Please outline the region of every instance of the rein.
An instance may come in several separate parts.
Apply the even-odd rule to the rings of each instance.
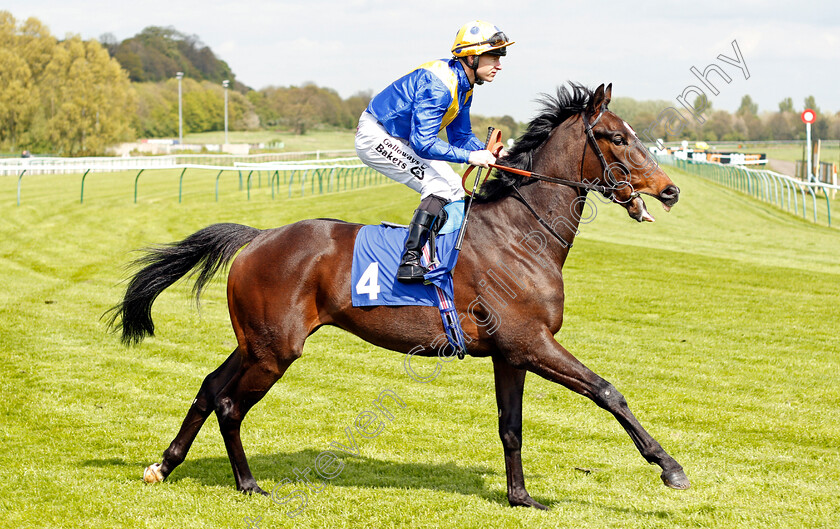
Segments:
[[[540,180],[561,185],[565,185],[571,187],[584,189],[588,191],[597,191],[605,195],[611,194],[614,191],[618,190],[622,186],[604,186],[591,183],[587,181],[576,181],[553,177],[497,164],[490,164],[490,167],[537,180]]]
[[[592,183],[584,180],[576,181],[544,175],[511,167],[495,164],[488,164],[492,170],[493,168],[529,178],[535,179],[588,191],[596,191],[609,198],[614,199],[614,192],[626,186],[623,185],[607,186]],[[585,133],[601,164],[605,175],[608,171],[609,166],[594,136],[592,127],[597,124],[607,109],[604,104],[596,119],[590,123],[588,116],[584,113]],[[564,239],[544,220],[519,191],[519,186],[512,187],[518,200],[524,204],[544,228],[567,248],[571,248],[572,244]],[[486,147],[496,155],[501,151],[502,145],[500,141]],[[466,191],[466,180],[474,166],[470,166],[464,174],[462,181],[463,186]],[[586,148],[584,147],[581,163],[581,178],[585,159]],[[632,200],[640,194],[633,192],[628,200]],[[489,170],[483,181],[490,176]],[[470,197],[473,193],[467,192]]]
[[[533,172],[497,164],[489,164],[489,167],[525,177],[571,187],[583,189],[587,191],[596,191],[608,197],[626,185],[606,186],[592,183],[584,180],[577,181],[554,177]],[[586,115],[584,115],[585,131],[588,139],[600,162],[605,175],[608,171],[609,166],[594,136],[592,127],[599,122],[604,112],[608,110],[605,104],[594,121],[590,123]],[[496,155],[501,151],[502,145],[499,141],[486,148]],[[466,179],[475,166],[470,166],[464,174],[462,184],[468,196],[473,194],[466,190]],[[581,175],[586,152],[584,148],[581,164]],[[636,197],[639,193],[632,193],[631,199]],[[490,176],[489,170],[482,183]]]

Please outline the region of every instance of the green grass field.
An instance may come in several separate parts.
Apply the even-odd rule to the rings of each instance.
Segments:
[[[534,499],[552,507],[548,512],[509,508],[505,496],[505,475],[489,360],[468,359],[447,364],[434,382],[421,385],[403,372],[401,355],[376,348],[339,330],[322,329],[307,342],[304,355],[246,418],[241,436],[254,473],[265,490],[309,466],[385,388],[395,391],[406,404],[376,439],[359,439],[360,457],[344,456],[345,469],[290,520],[290,506],[237,493],[215,417],[209,419],[186,460],[164,484],[146,485],[141,478],[144,466],[157,461],[174,436],[204,376],[219,365],[234,347],[221,280],[206,292],[200,315],[189,298],[189,285],[177,285],[160,296],[153,310],[158,336],[128,350],[107,332],[99,316],[121,297],[126,265],[136,248],[179,239],[213,222],[239,222],[266,229],[309,217],[338,217],[357,222],[408,221],[418,197],[402,186],[387,184],[340,193],[273,200],[264,184],[248,200],[231,179],[223,179],[218,203],[214,201],[213,174],[187,178],[183,203],[177,203],[177,175],[151,171],[141,179],[139,203],[133,204],[133,175],[90,175],[84,205],[78,203],[79,176],[35,176],[25,181],[23,204],[15,207],[15,177],[0,178],[0,317],[0,439],[0,523],[5,527],[186,527],[232,529],[291,527],[768,527],[837,527],[840,522],[840,360],[837,334],[840,240],[837,230],[815,225],[721,187],[669,169],[684,195],[669,215],[648,201],[657,223],[638,225],[620,207],[596,202],[596,220],[583,226],[566,266],[567,308],[560,342],[622,391],[642,423],[685,468],[693,488],[676,492],[661,485],[658,469],[645,463],[615,419],[589,401],[531,374],[526,381],[523,457],[528,488]]]

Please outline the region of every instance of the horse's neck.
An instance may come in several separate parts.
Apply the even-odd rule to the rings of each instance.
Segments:
[[[520,192],[544,221],[550,226],[555,233],[549,236],[550,242],[565,247],[562,256],[563,261],[577,233],[586,196],[577,188],[560,184],[541,181],[521,188]],[[581,135],[573,132],[571,123],[565,123],[556,128],[548,140],[534,155],[533,172],[565,180],[580,181],[580,156],[585,142],[574,142],[570,139]]]
[[[542,220],[550,226],[551,230],[545,228],[539,220],[523,205],[518,205],[530,219],[531,223],[545,232],[549,248],[553,249],[562,264],[576,236],[581,217],[582,204],[585,200],[585,195],[580,195],[575,188],[558,184],[545,182],[538,182],[520,188],[520,192],[525,199],[533,208]]]
[[[507,197],[493,202],[478,204],[474,206],[475,221],[470,223],[470,235],[477,238],[475,243],[481,246],[488,245],[485,249],[491,255],[495,248],[501,246],[509,249],[524,259],[537,259],[541,264],[541,269],[547,273],[561,275],[561,270],[577,231],[579,216],[570,215],[576,195],[569,187],[539,182],[520,187],[520,192],[535,211],[551,228],[550,231],[541,225],[540,221],[514,193]],[[554,236],[551,231],[556,233],[558,237]]]
[[[507,242],[521,247],[527,253],[540,252],[540,260],[555,262],[555,269],[559,274],[577,233],[585,200],[585,194],[572,187],[560,184],[540,181],[521,186],[519,190],[526,202],[534,209],[535,215],[525,204],[521,203],[515,192],[502,200],[478,205],[474,214],[481,219],[478,223],[496,227],[486,233],[498,242]],[[565,123],[556,128],[547,142],[533,153],[532,171],[554,177],[574,181],[580,181],[580,165],[585,139],[581,130],[575,130],[572,123]],[[540,219],[550,226],[550,230],[543,226]]]

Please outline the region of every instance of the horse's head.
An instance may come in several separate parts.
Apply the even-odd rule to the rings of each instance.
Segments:
[[[658,165],[631,127],[617,115],[607,109],[611,98],[611,84],[605,87],[602,83],[594,92],[582,116],[585,131],[588,137],[584,157],[588,154],[601,162],[590,162],[585,166],[583,178],[611,189],[607,197],[624,207],[632,218],[640,222],[645,221],[653,222],[654,218],[647,210],[645,203],[640,195],[645,194],[658,199],[667,211],[679,200],[679,189]],[[595,174],[596,166],[599,173]]]

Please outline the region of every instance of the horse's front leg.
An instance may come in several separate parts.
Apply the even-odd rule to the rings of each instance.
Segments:
[[[547,330],[519,357],[510,359],[518,367],[524,367],[549,380],[559,383],[573,391],[589,398],[599,406],[612,413],[627,432],[642,455],[650,463],[659,465],[662,470],[661,477],[666,486],[677,489],[688,489],[690,483],[680,464],[664,450],[661,446],[642,426],[630,410],[624,397],[613,385],[596,374],[584,365],[556,341]]]
[[[526,373],[525,369],[516,369],[503,358],[494,358],[494,368],[496,395],[499,418],[499,433],[504,448],[508,499],[511,506],[526,506],[541,509],[547,509],[547,507],[533,500],[528,493],[525,487],[521,455],[522,433],[522,405],[524,382]]]

